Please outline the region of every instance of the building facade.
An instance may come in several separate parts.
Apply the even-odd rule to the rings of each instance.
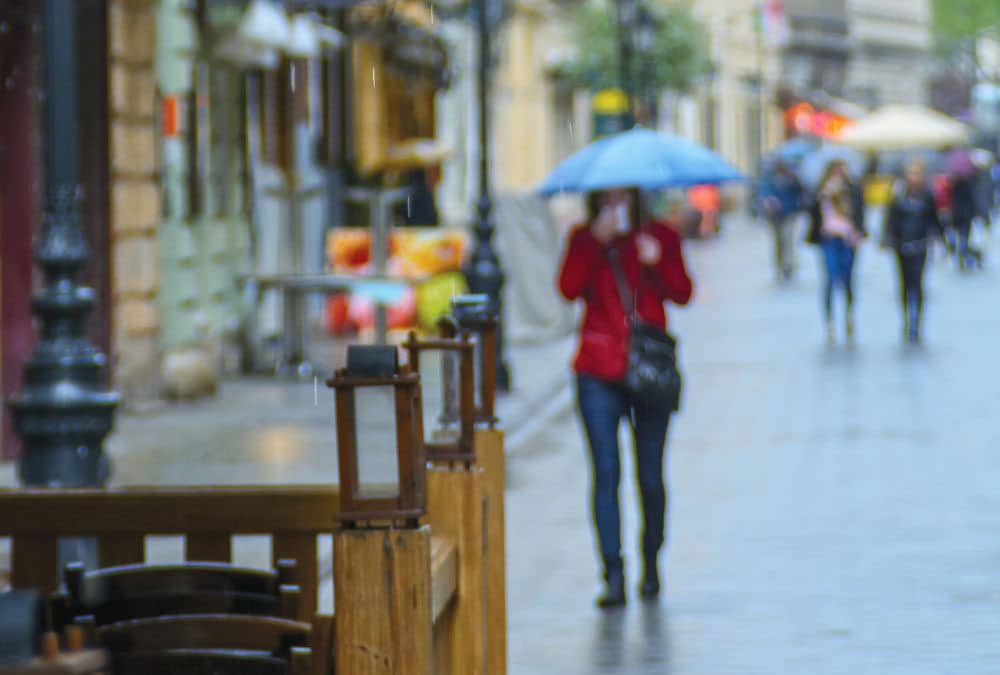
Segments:
[[[848,98],[871,107],[890,103],[927,104],[930,60],[932,45],[931,29],[932,13],[930,0],[846,0],[852,50],[845,92]]]

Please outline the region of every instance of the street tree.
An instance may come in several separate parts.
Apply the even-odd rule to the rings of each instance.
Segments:
[[[652,16],[656,33],[648,50],[634,50],[629,78],[646,92],[688,91],[699,77],[710,71],[710,63],[707,52],[707,32],[687,6],[670,2],[650,2],[646,1],[646,7]],[[574,12],[576,54],[565,66],[564,73],[569,83],[576,88],[597,91],[602,89],[622,86],[619,56],[620,38],[613,0],[592,0]]]

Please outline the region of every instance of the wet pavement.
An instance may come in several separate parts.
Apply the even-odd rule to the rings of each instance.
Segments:
[[[499,402],[510,442],[508,499],[511,675],[563,673],[625,674],[920,673],[996,674],[1000,667],[1000,429],[993,417],[1000,401],[1000,371],[995,354],[1000,338],[1000,272],[964,275],[939,262],[931,268],[926,348],[902,347],[892,260],[869,244],[860,257],[858,335],[855,346],[826,347],[820,320],[815,252],[802,248],[799,280],[779,289],[772,279],[767,231],[745,222],[731,222],[720,240],[686,245],[698,291],[693,307],[673,314],[687,374],[685,408],[672,424],[670,450],[671,544],[665,563],[666,593],[659,603],[602,613],[592,607],[597,575],[587,508],[588,471],[579,424],[567,410],[569,344],[561,342],[511,348],[517,393]],[[330,393],[311,382],[291,384],[262,379],[226,384],[216,400],[168,409],[146,417],[123,417],[110,444],[118,484],[317,483],[337,480]],[[631,480],[623,493],[630,592],[636,585],[636,502]],[[267,564],[266,542],[246,540],[235,545],[238,563]],[[152,547],[166,560],[181,555],[165,544]],[[13,466],[0,468],[0,483],[13,484]]]
[[[930,269],[926,347],[903,348],[891,258],[868,243],[860,256],[858,334],[855,347],[827,347],[820,320],[815,252],[803,246],[798,281],[780,289],[772,279],[766,230],[733,222],[720,241],[690,243],[687,248],[697,288],[694,306],[673,314],[687,376],[685,407],[672,426],[670,448],[671,541],[665,563],[666,596],[645,607],[636,600],[637,509],[629,460],[623,473],[630,605],[622,611],[601,612],[593,608],[597,571],[587,509],[588,473],[581,430],[573,413],[551,422],[512,463],[508,504],[510,575],[510,673],[518,675],[561,673],[641,674],[872,673],[998,673],[1000,667],[1000,429],[994,416],[999,404],[1000,276],[995,270],[965,276],[939,260]]]

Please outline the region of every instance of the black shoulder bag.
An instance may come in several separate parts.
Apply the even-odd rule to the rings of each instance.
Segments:
[[[617,249],[612,248],[608,252],[609,261],[614,274],[623,309],[628,319],[630,332],[627,369],[623,384],[633,401],[662,406],[668,412],[679,411],[682,387],[682,377],[676,361],[677,342],[674,337],[660,328],[645,322],[638,315],[633,297],[620,262]]]

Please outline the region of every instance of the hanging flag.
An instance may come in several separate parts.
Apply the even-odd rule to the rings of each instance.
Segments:
[[[771,46],[780,48],[786,46],[789,40],[789,21],[784,9],[782,0],[763,0],[760,15],[759,29],[763,32],[764,38]]]

